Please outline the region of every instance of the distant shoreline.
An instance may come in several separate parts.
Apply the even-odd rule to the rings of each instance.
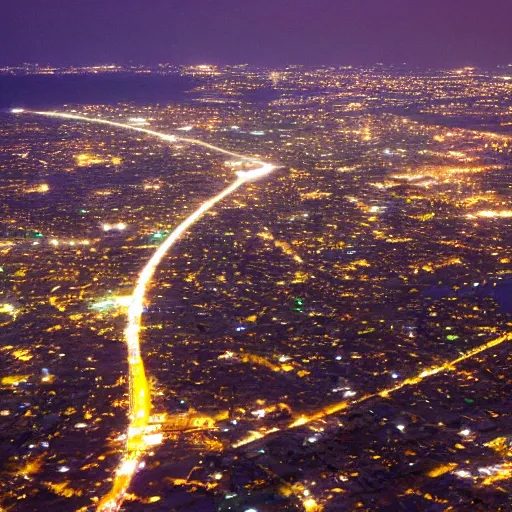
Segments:
[[[177,74],[157,75],[126,73],[107,73],[109,74],[86,75],[0,75],[0,109],[7,109],[15,107],[38,108],[52,108],[67,105],[81,105],[108,104],[124,102],[153,103],[176,101],[183,101],[188,98],[187,94],[197,85],[198,79]]]

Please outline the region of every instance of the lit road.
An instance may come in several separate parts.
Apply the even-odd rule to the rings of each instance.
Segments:
[[[129,411],[130,422],[127,434],[127,443],[110,492],[99,502],[98,512],[113,512],[119,510],[135,473],[142,467],[142,458],[150,444],[147,436],[151,410],[151,397],[140,349],[140,335],[143,307],[151,281],[160,263],[179,240],[206,212],[248,182],[265,177],[276,169],[274,165],[229,151],[201,141],[157,132],[137,126],[72,114],[52,112],[30,112],[40,115],[106,125],[138,132],[157,137],[165,142],[172,143],[180,142],[197,145],[238,159],[254,165],[254,169],[246,171],[237,171],[234,181],[217,195],[204,202],[171,233],[156,250],[139,275],[127,312],[127,320],[125,335],[128,353],[130,402]],[[418,370],[417,374],[407,378],[388,388],[369,394],[364,395],[354,400],[346,400],[324,406],[316,410],[295,416],[289,423],[283,423],[274,428],[262,427],[232,444],[232,448],[242,447],[276,433],[304,426],[348,410],[352,407],[380,397],[385,398],[403,389],[420,385],[428,379],[437,375],[455,370],[459,364],[512,340],[512,333],[507,333],[476,347],[450,361]]]
[[[56,112],[26,112],[48,117],[100,124],[134,131],[157,137],[169,143],[182,142],[201,146],[213,151],[231,156],[255,165],[254,169],[246,171],[237,171],[235,180],[218,194],[206,201],[170,233],[154,253],[140,273],[127,312],[127,323],[125,331],[125,340],[127,345],[129,369],[129,424],[126,444],[121,463],[117,469],[112,489],[98,504],[97,510],[103,512],[119,511],[134,475],[141,466],[141,459],[149,444],[146,433],[151,411],[151,399],[149,387],[140,350],[140,336],[143,308],[147,292],[154,274],[162,260],[173,246],[202,216],[219,202],[248,182],[264,177],[276,169],[274,165],[229,151],[199,140],[166,134],[140,127],[99,118],[90,118],[86,116]],[[24,111],[14,111],[14,113],[21,113]]]
[[[213,151],[246,161],[256,163],[266,168],[270,167],[274,169],[272,165],[264,163],[256,159],[227,150],[197,139],[182,137],[171,134],[166,134],[138,126],[109,120],[100,118],[94,118],[83,115],[60,112],[27,111],[19,109],[14,109],[13,113],[25,113],[57,118],[74,120],[98,124],[102,124],[106,125],[143,133],[159,138],[167,142],[182,142],[190,144],[202,146]]]
[[[380,397],[384,398],[397,391],[404,388],[418,385],[428,378],[443,372],[455,370],[457,365],[506,342],[512,341],[512,333],[507,333],[472,349],[455,359],[436,366],[426,368],[416,375],[405,379],[394,386],[372,394],[368,394],[351,401],[347,400],[328,405],[308,415],[303,415],[298,418],[283,428],[262,429],[252,432],[246,437],[236,442],[231,446],[234,448],[241,447],[264,438],[271,434],[276,432],[295,428],[306,425],[343,411],[374,398]]]

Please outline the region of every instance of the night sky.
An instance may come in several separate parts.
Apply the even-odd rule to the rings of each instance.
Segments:
[[[376,62],[430,66],[490,65],[512,63],[512,0],[2,0],[0,8],[0,65],[11,65],[27,62],[49,63],[55,65],[108,63],[106,62],[152,64],[161,62],[197,64],[202,63],[248,63],[270,65],[293,63],[316,64],[371,64]]]

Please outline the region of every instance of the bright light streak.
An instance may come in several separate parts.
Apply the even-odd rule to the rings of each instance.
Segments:
[[[128,349],[130,399],[130,423],[124,461],[118,469],[111,492],[101,500],[98,506],[98,511],[119,510],[132,478],[139,464],[139,458],[148,446],[147,439],[139,435],[148,425],[151,404],[149,390],[140,352],[140,335],[143,307],[147,290],[157,268],[170,249],[201,217],[218,203],[246,183],[267,175],[276,169],[274,165],[241,155],[195,139],[184,138],[165,134],[137,126],[129,125],[112,121],[72,114],[56,112],[33,112],[38,115],[82,121],[97,124],[102,124],[147,134],[168,142],[180,141],[200,146],[254,164],[256,168],[237,175],[237,179],[218,194],[206,201],[200,206],[173,231],[167,237],[155,252],[140,273],[127,313],[127,325],[125,331],[125,338]],[[121,230],[127,227],[122,223],[113,226],[108,224],[103,225],[104,230],[116,229]],[[140,391],[145,389],[149,391],[141,396]]]
[[[118,469],[117,472],[118,475],[129,475],[133,474],[136,470],[137,466],[137,461],[134,459],[129,459],[124,461]]]
[[[271,164],[263,164],[260,168],[248,171],[237,171],[236,173],[239,178],[246,181],[250,181],[258,179],[272,172],[276,168]]]
[[[512,216],[512,210],[506,210],[494,211],[488,210],[484,210],[478,212],[474,214],[469,214],[468,213],[467,218],[473,218],[477,217],[486,218],[511,218]]]
[[[149,124],[145,118],[139,117],[132,117],[128,119],[129,122],[135,124],[144,125]]]
[[[108,120],[107,119],[91,118],[83,115],[60,112],[56,112],[26,111],[29,113],[50,117],[74,120],[83,121],[95,124],[102,124],[143,133],[156,137],[167,142],[174,142],[178,141],[201,146],[219,153],[227,155],[260,165],[264,165],[262,162],[253,158],[220,148],[211,144],[196,139],[181,137],[174,135],[166,134],[138,126],[131,125]]]
[[[407,387],[416,386],[426,379],[442,372],[454,370],[457,365],[480,354],[500,345],[508,341],[512,341],[512,333],[508,333],[474,348],[457,358],[440,365],[424,369],[418,375],[405,379],[401,382],[393,387],[382,390],[379,392],[363,396],[356,400],[350,401],[347,400],[326,406],[311,415],[303,415],[288,425],[284,430],[296,428],[322,419],[350,408],[350,407],[367,401],[374,398],[381,397],[387,398],[391,394],[403,388]],[[237,448],[261,439],[276,431],[281,430],[276,428],[266,432],[253,432],[247,437],[233,444],[232,447]],[[405,429],[404,425],[398,425],[399,430]],[[460,432],[463,436],[466,431],[464,430]]]
[[[266,431],[267,430],[259,431],[253,431],[245,438],[232,445],[234,449],[246,445],[263,438],[273,433],[280,431],[280,429],[276,427]]]
[[[157,433],[153,434],[144,436],[144,442],[149,446],[155,446],[161,444],[163,441],[163,434],[161,433]]]
[[[17,114],[25,112],[26,111],[22,108],[13,108],[12,110],[11,108],[11,113],[16,114]]]

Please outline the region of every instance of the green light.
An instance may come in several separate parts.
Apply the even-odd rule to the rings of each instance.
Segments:
[[[79,213],[80,212],[82,214],[90,213],[89,212],[89,210],[84,209],[80,209]]]
[[[98,310],[102,311],[107,310],[115,306],[116,306],[116,302],[113,300],[109,299],[107,300],[101,301],[94,304],[90,306],[91,309]]]
[[[459,336],[457,335],[449,335],[445,338],[447,338],[447,340],[452,341],[459,339]]]
[[[153,238],[157,239],[161,239],[163,236],[163,234],[159,232],[153,234]]]
[[[304,304],[304,300],[302,299],[295,299],[295,303],[296,301],[297,305],[302,306]]]
[[[473,404],[475,401],[474,400],[469,398],[465,398],[465,402],[468,404]]]
[[[34,237],[38,238],[42,238],[43,236],[41,233],[37,232],[34,234]]]

